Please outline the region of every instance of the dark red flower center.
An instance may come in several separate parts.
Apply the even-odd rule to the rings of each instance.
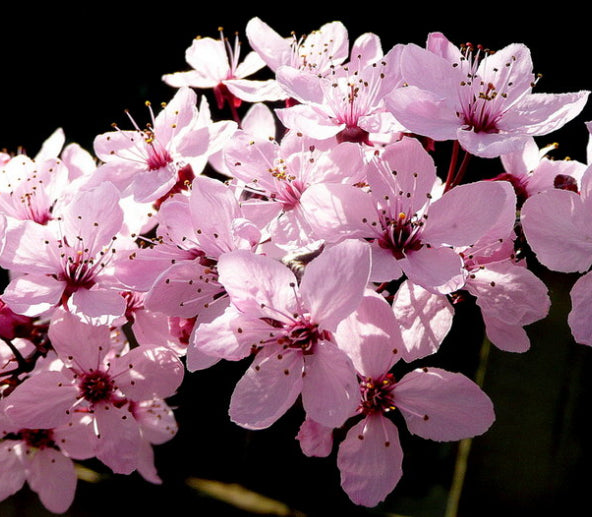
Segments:
[[[84,373],[80,381],[79,387],[84,398],[92,403],[95,403],[111,399],[114,389],[114,385],[112,379],[107,373],[99,371],[94,372]]]

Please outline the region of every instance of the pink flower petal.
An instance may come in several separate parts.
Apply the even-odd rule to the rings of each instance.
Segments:
[[[509,323],[503,319],[496,318],[487,314],[483,314],[486,334],[491,343],[499,349],[509,352],[518,353],[523,353],[530,349],[530,340],[528,335],[524,328],[519,324],[515,324]]]
[[[513,203],[515,196],[513,189],[508,182],[480,181],[457,186],[446,192],[443,196],[432,203],[429,210],[429,222],[422,233],[422,240],[433,245],[444,244],[455,246],[468,246],[474,244],[499,218],[502,211],[506,210],[514,215],[516,207]]]
[[[484,264],[482,268],[474,270],[467,281],[466,289],[477,298],[476,304],[480,307],[483,314],[507,323],[523,326],[533,323],[544,318],[548,313],[551,303],[547,288],[543,281],[530,270],[509,260],[492,263]]]
[[[285,311],[284,315],[291,315],[296,309],[296,304],[294,287],[297,283],[295,276],[290,269],[279,261],[267,256],[260,255],[244,250],[238,250],[221,255],[218,264],[219,280],[229,295],[232,303],[242,312],[251,316],[270,317],[279,321],[287,320],[286,316],[282,316],[278,311]]]
[[[184,318],[191,318],[196,316],[213,302],[215,296],[222,293],[223,289],[216,280],[211,267],[200,264],[199,259],[180,261],[169,266],[157,277],[144,299],[144,305],[149,310],[162,313],[168,316],[176,316]]]
[[[290,62],[293,52],[291,42],[291,38],[286,38],[281,36],[266,23],[258,17],[254,17],[249,20],[246,26],[245,32],[250,45],[259,55],[265,62],[270,69],[274,71],[282,64]]]
[[[342,488],[354,503],[369,507],[374,507],[384,500],[388,494],[394,490],[402,475],[402,466],[403,454],[396,425],[380,414],[368,416],[350,429],[344,441],[340,444],[337,456],[337,465],[340,471]]]
[[[8,440],[0,442],[0,502],[19,491],[23,486],[26,480],[26,471],[22,461],[24,453],[22,443],[14,440]]]
[[[540,193],[527,199],[521,210],[521,223],[527,240],[540,262],[551,270],[563,272],[586,272],[592,264],[592,242],[589,221],[589,214],[581,197],[576,193],[564,190],[552,189]]]
[[[55,442],[59,444],[60,450],[70,458],[80,460],[84,460],[94,457],[96,446],[96,435],[94,429],[94,420],[91,414],[88,413],[73,411],[71,420],[65,425],[53,429],[53,435]]]
[[[96,325],[109,325],[119,318],[124,315],[126,308],[126,303],[119,290],[113,290],[98,288],[92,288],[90,289],[79,289],[73,293],[69,301],[69,305],[72,311]]]
[[[104,325],[98,326],[90,325],[71,313],[60,309],[54,314],[49,330],[49,336],[53,347],[62,361],[69,367],[88,372],[99,368],[109,349],[110,343],[110,332],[109,327]],[[81,347],[82,342],[85,346]]]
[[[318,237],[331,242],[335,242],[348,238],[366,237],[373,234],[373,224],[379,225],[376,205],[372,196],[359,188],[343,184],[316,184],[307,188],[301,197],[300,201],[306,216]]]
[[[458,118],[451,107],[450,99],[439,94],[420,89],[415,86],[408,86],[395,89],[384,98],[388,108],[399,122],[412,132],[429,137],[437,141],[456,139],[458,124]]]
[[[77,482],[77,477],[73,462],[58,451],[51,448],[45,448],[36,452],[34,457],[30,463],[31,468],[27,479],[31,489],[38,494],[43,505],[50,511],[54,513],[64,513],[71,505],[74,499]]]
[[[492,402],[477,384],[462,374],[448,372],[438,368],[421,368],[408,373],[394,386],[394,402],[405,418],[409,431],[424,438],[439,441],[454,441],[482,434],[491,426],[495,418]]]
[[[409,281],[404,281],[399,288],[393,301],[392,308],[397,321],[401,328],[403,346],[401,351],[403,359],[407,362],[435,353],[451,328],[455,311],[446,296],[434,294]]]
[[[178,430],[178,426],[172,409],[161,399],[155,398],[155,399],[143,401],[134,405],[133,413],[136,420],[140,426],[143,438],[148,442],[152,444],[162,444],[172,439],[176,434]]]
[[[159,475],[154,460],[154,451],[152,445],[145,440],[141,440],[138,455],[138,461],[137,470],[140,475],[147,481],[154,484],[162,484],[162,480]]]
[[[592,345],[592,318],[590,314],[592,305],[592,273],[587,273],[579,278],[574,284],[570,293],[571,303],[572,307],[568,317],[568,322],[573,336],[576,342],[585,345]]]
[[[298,100],[303,103],[315,103],[321,105],[324,103],[324,93],[321,84],[324,80],[320,78],[315,74],[289,66],[280,66],[276,72],[276,78],[280,85],[287,93],[291,97]]]
[[[458,141],[463,149],[476,156],[483,158],[494,158],[503,155],[519,151],[525,146],[528,141],[528,136],[521,134],[514,135],[505,133],[494,133],[476,132],[472,130],[466,130],[460,127],[457,133]]]
[[[334,335],[335,340],[340,348],[344,350],[351,359],[358,373],[364,376],[378,378],[391,368],[401,356],[405,346],[399,329],[399,325],[395,318],[390,304],[380,295],[368,288],[358,307],[351,315],[340,323]]]
[[[141,439],[139,426],[127,407],[118,408],[112,404],[101,403],[94,405],[94,413],[98,434],[96,457],[115,473],[120,474],[129,474],[137,468],[139,450]]]
[[[516,105],[514,109],[505,114],[500,124],[500,129],[522,127],[527,135],[540,136],[548,134],[560,128],[580,114],[586,104],[590,91],[581,91],[578,92],[554,94],[546,93],[537,93],[527,96]]]
[[[176,353],[167,347],[161,346],[143,346],[134,348],[124,355],[113,359],[109,370],[117,385],[131,400],[146,400],[154,397],[165,398],[173,395],[182,382],[184,374],[184,368]]]
[[[17,387],[4,402],[5,414],[19,427],[34,429],[38,428],[45,429],[54,428],[66,423],[70,418],[69,414],[78,394],[78,388],[71,384],[67,378],[59,372],[50,371],[36,374],[28,378]]]
[[[385,249],[375,242],[371,244],[372,256],[372,269],[370,279],[373,282],[388,282],[399,279],[403,274],[399,261],[396,259],[391,250]]]
[[[323,112],[321,108],[316,105],[298,104],[288,108],[277,108],[275,112],[282,124],[293,131],[297,131],[316,139],[323,140],[334,137],[346,127],[345,123],[338,123]]]
[[[259,342],[263,326],[261,321],[257,319],[252,323],[240,313],[231,304],[222,315],[210,322],[204,322],[196,326],[192,333],[187,354],[187,366],[190,371],[200,369],[203,361],[209,362],[204,355],[215,358],[230,360],[239,360],[248,356],[251,352],[253,345]]]
[[[307,265],[301,281],[300,292],[314,322],[320,324],[323,329],[331,331],[335,329],[338,323],[355,309],[360,302],[365,289],[368,283],[370,271],[370,246],[362,240],[348,239],[338,244],[325,248],[320,255]]]
[[[333,428],[324,426],[310,419],[305,419],[299,430],[297,437],[299,441],[302,450],[305,455],[309,457],[327,457],[331,453],[333,446]]]
[[[111,243],[113,238],[120,232],[123,222],[123,212],[119,204],[121,196],[118,189],[109,182],[103,182],[90,190],[80,190],[63,211],[62,231],[65,236],[72,239],[79,239],[89,249],[88,254],[95,257],[103,248]],[[73,246],[74,242],[69,243]]]
[[[274,79],[264,80],[231,79],[224,82],[232,94],[238,98],[250,103],[263,102],[273,102],[286,99],[288,96],[284,89]]]
[[[403,271],[411,281],[427,290],[436,294],[448,294],[462,288],[465,282],[462,260],[458,254],[452,249],[447,247],[433,248],[424,247],[416,251],[409,253],[408,257],[402,259],[398,261]]]
[[[158,138],[159,142],[166,147],[173,138],[186,128],[190,127],[197,115],[197,94],[192,88],[186,87],[181,87],[158,114],[155,119],[154,124],[154,131]]]
[[[52,310],[59,302],[65,287],[65,283],[50,276],[45,274],[26,274],[28,275],[18,276],[11,281],[6,287],[2,296],[3,301],[10,307],[13,312],[27,316],[38,316]]]
[[[302,391],[304,363],[301,352],[289,351],[284,352],[281,347],[269,346],[261,350],[256,356],[252,364],[237,384],[231,398],[229,413],[231,420],[242,427],[249,429],[264,429],[276,422],[294,403]]]
[[[359,385],[353,364],[345,352],[337,348],[333,343],[324,341],[318,343],[312,355],[306,355],[304,359],[305,375],[302,386],[302,401],[308,418],[328,427],[340,427],[348,418],[354,414],[359,402]]]

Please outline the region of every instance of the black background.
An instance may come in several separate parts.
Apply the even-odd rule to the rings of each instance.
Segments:
[[[452,4],[434,10],[422,2],[337,5],[333,11],[319,2],[237,7],[223,4],[165,2],[155,5],[102,2],[75,8],[32,9],[29,5],[3,7],[0,35],[0,147],[14,153],[21,146],[32,156],[57,126],[65,129],[66,137],[90,150],[94,136],[110,129],[111,122],[127,125],[124,109],[129,109],[137,120],[147,122],[146,99],[155,105],[170,99],[175,91],[161,82],[162,74],[187,69],[183,54],[196,35],[217,37],[220,25],[228,36],[243,32],[249,18],[257,15],[282,34],[305,34],[332,20],[343,20],[352,39],[367,31],[380,35],[385,51],[397,43],[423,43],[430,31],[442,31],[455,43],[470,41],[496,50],[512,42],[526,43],[531,49],[536,72],[543,74],[536,91],[560,93],[592,88],[589,64],[592,51],[582,15],[565,2],[549,11],[518,8],[510,3],[487,5]],[[303,415],[297,407],[271,429],[253,434],[230,424],[226,414],[227,400],[246,363],[218,365],[207,371],[189,375],[176,400],[181,430],[175,440],[156,449],[157,463],[165,484],[153,487],[138,476],[111,476],[98,465],[92,465],[108,477],[99,484],[82,482],[68,517],[114,515],[171,515],[250,515],[186,487],[185,480],[192,476],[239,484],[282,501],[308,515],[383,515],[386,511],[416,517],[443,517],[457,446],[418,440],[401,430],[405,448],[404,480],[383,506],[374,510],[356,509],[341,491],[334,459],[304,458],[294,438]],[[565,320],[569,306],[567,292],[575,276],[550,274],[541,268],[540,275],[550,286],[554,307],[551,317],[529,329],[534,346],[525,354],[511,354],[492,349],[484,387],[495,402],[498,419],[490,432],[474,441],[459,517],[542,515],[546,509],[563,516],[586,501],[591,454],[589,421],[591,349],[571,341]],[[480,341],[478,316],[470,306],[460,309],[456,326],[443,346],[441,362],[452,369],[474,372]],[[589,136],[582,122],[592,120],[590,105],[579,118],[541,143],[560,142],[557,156],[586,160],[585,147]],[[25,490],[0,505],[0,517],[48,515],[32,494]],[[213,118],[230,116],[216,111],[212,102]]]

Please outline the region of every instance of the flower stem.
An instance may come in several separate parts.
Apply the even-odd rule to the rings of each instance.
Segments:
[[[473,438],[468,438],[460,441],[459,443],[454,472],[444,517],[457,517],[461,497],[468,465],[468,459],[470,452]],[[481,388],[483,385],[489,353],[491,346],[489,339],[485,336],[481,345],[478,367],[475,376],[475,381]]]
[[[445,183],[444,192],[448,191],[452,186],[452,183],[455,177],[455,171],[458,159],[459,152],[460,146],[456,139],[453,143],[452,153],[449,166]]]
[[[459,143],[456,139],[453,144],[452,154],[449,166],[445,183],[444,192],[446,192],[455,186],[459,185],[462,181],[467,169],[470,160],[471,154],[466,151],[464,153],[462,161],[457,170],[457,164],[461,148]]]

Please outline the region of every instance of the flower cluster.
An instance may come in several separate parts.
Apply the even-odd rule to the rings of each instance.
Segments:
[[[149,482],[160,483],[152,448],[173,438],[178,428],[170,402],[185,378],[222,361],[250,360],[229,401],[229,419],[247,429],[267,429],[297,404],[303,409],[303,423],[295,433],[305,456],[335,456],[343,490],[355,504],[374,507],[393,491],[403,474],[400,429],[428,440],[455,441],[484,434],[495,421],[493,402],[467,374],[428,365],[451,329],[457,304],[471,299],[479,309],[487,339],[500,350],[524,354],[531,346],[526,327],[547,316],[551,303],[546,286],[524,259],[528,249],[549,269],[583,274],[573,287],[569,323],[577,343],[592,345],[591,295],[592,236],[589,226],[592,198],[592,168],[582,162],[550,159],[534,138],[550,134],[578,116],[587,102],[589,91],[557,94],[532,93],[538,81],[527,46],[513,43],[495,52],[470,44],[456,46],[440,33],[429,33],[425,47],[402,43],[385,50],[378,35],[367,32],[351,42],[344,24],[334,21],[303,37],[282,36],[259,18],[252,18],[244,31],[251,50],[243,59],[239,40],[196,38],[185,53],[190,70],[164,74],[162,80],[173,89],[170,100],[155,112],[149,102],[145,125],[129,115],[129,125],[97,134],[91,151],[68,143],[61,128],[48,138],[37,155],[0,154],[0,265],[9,276],[0,303],[0,501],[12,495],[27,482],[51,512],[66,512],[76,494],[76,462],[95,458],[117,474],[139,473]],[[481,160],[499,159],[500,174],[493,177],[474,176]],[[450,162],[443,174],[439,166],[443,142],[449,142]],[[220,113],[230,112],[229,118],[211,116],[210,92]]]

